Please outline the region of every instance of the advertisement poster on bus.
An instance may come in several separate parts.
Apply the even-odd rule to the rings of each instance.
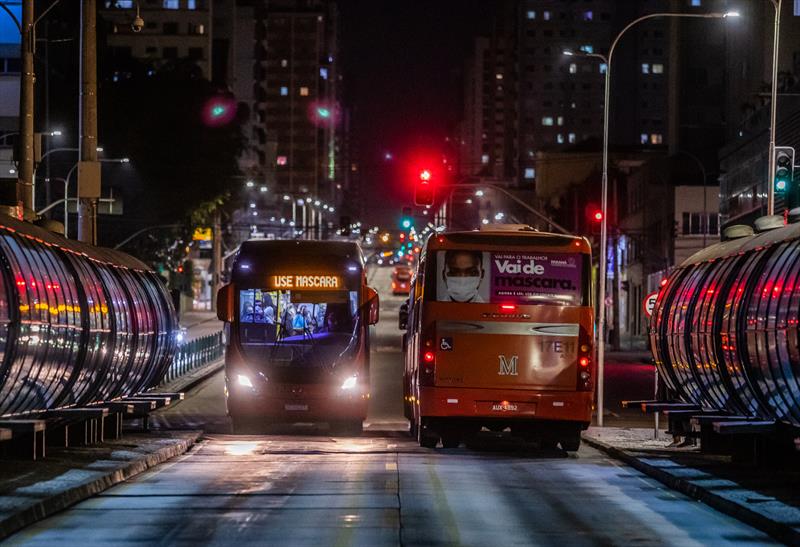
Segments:
[[[582,296],[582,256],[578,254],[560,253],[538,253],[486,252],[466,250],[438,251],[437,262],[437,301],[485,303],[538,303],[572,305],[580,305]]]

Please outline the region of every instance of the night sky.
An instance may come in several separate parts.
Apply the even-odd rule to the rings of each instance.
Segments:
[[[401,207],[411,204],[410,185],[404,175],[408,170],[408,164],[420,155],[442,150],[446,136],[455,134],[461,114],[462,76],[466,59],[472,49],[473,38],[482,32],[488,32],[496,2],[489,0],[383,1],[366,0],[342,0],[338,3],[341,15],[340,34],[345,82],[345,104],[353,109],[352,137],[362,169],[361,175],[367,187],[368,221],[386,223],[399,218]],[[384,151],[391,151],[396,158],[391,164],[383,160]]]

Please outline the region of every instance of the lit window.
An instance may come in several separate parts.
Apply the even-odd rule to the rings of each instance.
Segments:
[[[527,179],[534,179],[535,177],[535,168],[529,167],[530,168],[525,168],[524,173],[524,178]]]
[[[288,87],[286,86],[281,86],[280,89],[280,95],[283,96],[287,96],[288,94]]]
[[[601,74],[605,74],[607,71],[607,64],[605,63],[601,63],[599,66],[599,71]]]
[[[576,134],[574,133],[569,133],[568,136],[568,142],[571,143],[575,143],[576,141]]]
[[[663,138],[662,134],[654,133],[650,135],[650,143],[655,145],[658,144],[662,144],[663,140]]]
[[[701,0],[691,0],[690,3],[692,7],[700,7],[701,5]]]
[[[553,117],[549,116],[546,116],[542,118],[542,125],[547,126],[552,126],[554,125],[554,121]]]
[[[196,0],[187,0],[187,9],[192,10],[196,10]]]
[[[587,53],[594,53],[594,49],[592,45],[581,45],[579,49],[584,52]]]
[[[497,73],[496,75],[496,79],[498,80],[502,80],[503,78],[503,74],[501,73]]]
[[[573,102],[570,104],[570,108],[572,109],[576,109],[577,105],[575,102]]]
[[[558,134],[557,137],[557,143],[559,144],[563,144],[564,142],[564,138],[563,134]]]
[[[532,19],[536,19],[536,11],[527,11],[527,19],[534,20]]]
[[[288,66],[288,60],[286,59],[282,59],[281,62],[281,67],[285,67],[284,68]]]
[[[641,144],[647,144],[649,140],[649,138],[648,134],[644,133],[643,132],[640,136],[640,140]]]
[[[662,74],[664,69],[664,68],[663,64],[658,63],[654,63],[651,68],[653,74]]]
[[[564,122],[564,120],[563,116],[558,116],[557,119],[557,125],[562,126]]]
[[[116,2],[107,3],[107,7],[112,7],[120,9],[133,9],[133,0],[116,0]]]
[[[320,70],[320,77],[325,80],[329,79],[328,78],[328,69],[324,67],[321,67]]]
[[[276,161],[277,165],[282,166],[288,165],[287,164],[287,157],[285,156],[277,156],[277,160]]]
[[[641,68],[642,73],[645,74],[649,74],[650,72],[650,65],[647,63],[642,63]]]
[[[180,8],[180,4],[179,0],[163,0],[163,8],[166,9],[176,10]]]
[[[301,86],[299,92],[300,96],[308,96],[309,94],[309,88],[304,86],[302,88]]]
[[[590,10],[588,11],[583,12],[583,20],[585,21],[589,21],[593,20],[593,12]]]
[[[575,63],[571,63],[569,66],[569,73],[572,74],[573,74],[577,73],[577,66]]]
[[[484,165],[489,163],[489,155],[487,154],[483,154],[481,157],[481,163],[484,164]]]
[[[549,21],[551,17],[551,12],[546,10],[543,13],[543,19],[547,21]]]

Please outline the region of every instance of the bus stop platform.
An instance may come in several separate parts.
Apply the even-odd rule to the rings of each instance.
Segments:
[[[90,497],[157,465],[184,453],[192,447],[202,434],[198,431],[172,431],[163,433],[151,432],[146,434],[126,433],[124,439],[108,440],[98,445],[63,448],[48,447],[47,460],[35,461],[28,459],[4,459],[0,468],[0,541],[22,528],[52,515],[78,502]]]
[[[590,427],[583,435],[583,442],[663,483],[667,486],[752,526],[787,544],[800,545],[800,469],[796,464],[769,468],[743,463],[734,462],[730,456],[702,454],[696,445],[674,445],[673,439],[662,430],[656,436],[653,428]]]

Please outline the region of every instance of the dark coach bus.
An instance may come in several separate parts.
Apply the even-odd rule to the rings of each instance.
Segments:
[[[232,267],[231,283],[221,288],[218,295],[218,316],[229,325],[225,361],[227,409],[236,431],[272,423],[327,422],[334,429],[349,433],[359,433],[366,414],[369,395],[369,325],[378,321],[378,295],[366,283],[363,255],[358,245],[350,242],[299,240],[295,241],[253,240],[243,243]]]

